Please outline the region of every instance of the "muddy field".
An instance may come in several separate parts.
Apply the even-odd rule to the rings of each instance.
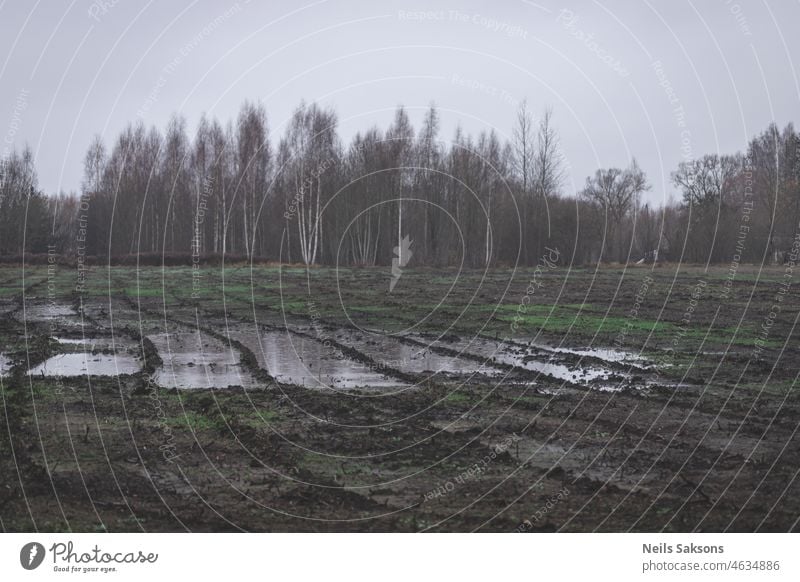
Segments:
[[[726,268],[658,267],[467,271],[406,269],[390,293],[390,269],[347,269],[236,265],[197,268],[94,268],[77,291],[75,269],[0,266],[0,381],[4,414],[0,420],[0,526],[7,531],[797,531],[800,514],[800,405],[796,383],[800,367],[798,283],[784,267],[739,266],[734,280]]]

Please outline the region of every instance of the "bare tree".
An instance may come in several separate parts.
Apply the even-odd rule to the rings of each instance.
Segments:
[[[634,159],[630,165],[625,171],[617,168],[601,169],[597,170],[594,177],[587,178],[586,185],[581,196],[592,203],[605,217],[605,227],[606,238],[611,249],[611,260],[620,260],[617,236],[624,218],[638,204],[639,196],[650,188],[644,173]]]
[[[440,230],[445,227],[442,214],[436,207],[442,204],[442,192],[445,186],[441,167],[443,155],[438,135],[440,123],[439,114],[433,104],[426,113],[416,146],[416,161],[417,169],[414,173],[414,189],[417,197],[425,202],[417,206],[421,214],[417,221],[414,239],[420,241],[416,246],[416,254],[421,260],[429,262],[435,260],[439,252],[439,238]]]
[[[46,244],[49,224],[47,218],[47,204],[38,188],[38,181],[32,151],[27,147],[21,152],[13,151],[8,157],[0,162],[0,254],[22,254],[26,252],[42,252]]]
[[[100,135],[95,135],[89,147],[84,160],[84,170],[83,189],[84,193],[90,195],[99,193],[101,189],[102,181],[106,160],[106,148]]]
[[[518,108],[515,127],[512,134],[513,152],[513,167],[520,186],[520,198],[518,203],[521,213],[521,241],[524,264],[529,264],[529,245],[528,236],[531,207],[531,196],[535,162],[535,153],[536,131],[533,117],[527,106],[527,101],[523,100]]]
[[[484,237],[484,256],[483,263],[486,267],[492,264],[496,256],[496,251],[494,247],[493,224],[499,204],[500,193],[506,178],[506,159],[503,154],[503,150],[495,132],[491,131],[487,134],[483,132],[479,138],[477,156],[478,168],[476,188],[483,210],[485,222]]]
[[[234,195],[241,214],[241,237],[244,252],[249,256],[253,255],[256,244],[256,222],[263,200],[266,196],[268,183],[270,176],[271,150],[268,138],[266,115],[263,106],[249,103],[245,103],[240,111],[236,132],[237,158],[237,183]]]
[[[345,195],[347,203],[343,205],[344,214],[343,227],[348,226],[349,253],[351,261],[357,265],[375,265],[377,258],[381,236],[381,227],[384,210],[381,204],[383,188],[381,188],[384,177],[380,172],[384,169],[383,160],[383,148],[386,146],[379,128],[373,128],[362,134],[356,135],[345,157],[347,191]]]
[[[283,184],[291,190],[283,195],[290,201],[285,214],[296,221],[301,258],[306,265],[316,263],[322,241],[322,206],[333,189],[329,172],[338,162],[338,154],[336,129],[337,123],[336,114],[331,110],[322,111],[315,103],[308,106],[301,105],[294,113],[281,146],[282,156],[280,170],[284,175]]]
[[[173,117],[163,133],[140,123],[127,126],[106,149],[100,137],[93,138],[84,159],[83,200],[65,194],[45,201],[37,187],[32,152],[13,152],[0,168],[0,253],[20,253],[56,240],[65,252],[76,249],[68,234],[76,229],[76,207],[89,218],[85,253],[111,256],[137,252],[187,251],[235,253],[312,263],[345,260],[358,265],[388,264],[406,236],[415,240],[414,264],[447,265],[461,262],[472,267],[517,262],[521,249],[529,265],[553,241],[576,261],[625,259],[624,242],[644,254],[658,249],[665,258],[722,261],[735,251],[743,260],[784,259],[794,240],[800,219],[800,137],[791,124],[780,130],[773,123],[748,143],[747,155],[711,155],[680,164],[670,178],[683,200],[639,207],[639,198],[650,186],[634,160],[627,169],[599,169],[576,198],[561,193],[565,169],[550,109],[535,121],[524,102],[519,108],[510,141],[502,141],[492,131],[470,136],[458,128],[449,147],[439,142],[439,113],[431,106],[417,134],[402,106],[385,132],[377,127],[359,134],[344,148],[337,137],[335,112],[301,104],[294,114],[273,156],[263,107],[245,103],[235,123],[201,119],[192,143],[186,136],[186,121]],[[737,241],[745,209],[749,228],[746,245]],[[522,210],[521,233],[517,227],[517,207]]]
[[[164,144],[164,153],[162,157],[162,175],[168,195],[169,218],[168,220],[169,242],[165,245],[165,249],[174,252],[187,252],[191,245],[191,228],[185,210],[191,207],[190,180],[189,172],[190,150],[189,142],[186,132],[186,121],[183,117],[174,116],[170,121],[167,128]]]
[[[540,120],[536,137],[537,141],[534,159],[534,187],[538,196],[544,198],[558,194],[564,179],[564,171],[560,149],[558,136],[552,123],[552,109],[546,109]]]
[[[536,149],[534,157],[534,212],[537,221],[536,236],[536,257],[545,251],[542,234],[546,231],[548,237],[552,236],[551,227],[549,223],[549,199],[559,194],[564,178],[564,170],[558,137],[552,122],[552,109],[546,109],[539,122],[536,137]]]
[[[75,193],[61,193],[47,198],[48,212],[51,222],[51,233],[50,237],[62,254],[73,254],[77,252],[79,241],[81,245],[81,252],[85,252],[85,238],[79,230],[79,214],[80,200]],[[80,236],[81,240],[77,241]]]
[[[399,251],[398,260],[400,264],[404,264],[402,255],[403,223],[403,200],[410,188],[410,180],[411,172],[409,168],[412,160],[414,145],[414,132],[408,117],[402,105],[396,111],[394,120],[386,134],[386,139],[390,158],[388,162],[393,170],[389,175],[391,182],[390,191],[397,200],[397,247]]]
[[[527,100],[523,100],[519,106],[516,117],[516,124],[512,133],[514,170],[521,184],[522,193],[526,196],[530,189],[533,181],[536,131],[533,117],[527,106]]]
[[[707,208],[719,205],[723,202],[724,194],[739,169],[739,162],[734,156],[719,156],[714,154],[702,156],[702,158],[680,163],[678,168],[671,176],[672,181],[677,187],[681,188],[684,202],[687,206]]]

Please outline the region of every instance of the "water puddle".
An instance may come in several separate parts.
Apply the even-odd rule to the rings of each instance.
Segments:
[[[441,373],[469,375],[477,373],[492,375],[500,375],[503,371],[490,365],[483,365],[473,360],[439,354],[426,347],[404,343],[396,338],[375,333],[347,330],[341,330],[335,333],[335,337],[339,342],[352,347],[373,359],[378,370],[382,368],[393,368],[406,373],[427,374]]]
[[[187,331],[155,334],[148,336],[158,350],[164,365],[158,369],[154,377],[155,382],[165,388],[199,389],[238,386],[249,388],[260,386],[259,382],[245,369],[239,363],[239,354],[223,343],[203,333]]]
[[[56,376],[69,377],[90,375],[91,376],[109,376],[139,373],[141,369],[138,345],[128,338],[120,337],[113,338],[103,336],[91,338],[59,337],[54,338],[63,353],[55,355],[27,372],[33,376]]]
[[[12,360],[4,354],[0,353],[0,376],[7,376],[10,371],[13,364]]]
[[[320,389],[331,388],[338,389],[361,388],[395,388],[408,385],[406,383],[381,373],[378,365],[373,369],[368,365],[346,357],[335,346],[284,331],[262,331],[258,337],[254,331],[232,330],[229,335],[253,351],[261,367],[265,369],[279,382]]]
[[[550,357],[542,356],[538,347],[528,347],[503,341],[480,338],[443,340],[417,335],[414,339],[435,346],[440,346],[463,353],[485,358],[488,363],[496,362],[536,372],[562,381],[566,381],[600,390],[621,390],[620,382],[624,380],[625,376],[613,370],[598,366],[588,365],[578,365],[561,359],[559,355],[576,355],[571,352],[550,351]]]
[[[538,373],[556,380],[565,381],[599,390],[621,390],[628,377],[613,369],[598,365],[577,364],[574,360],[584,356],[618,364],[631,356],[627,353],[613,350],[574,349],[533,346],[481,338],[440,340],[430,345],[434,338],[415,334],[408,337],[424,345],[415,345],[391,336],[351,329],[325,330],[318,340],[283,331],[263,331],[260,336],[240,329],[231,331],[231,338],[241,342],[256,354],[259,364],[279,381],[312,388],[355,388],[360,387],[387,388],[405,385],[383,372],[392,368],[405,373],[469,375],[478,373],[496,377],[507,373],[499,364],[508,365]],[[373,360],[374,364],[365,364],[347,357],[331,344],[323,343],[328,338],[357,350]],[[463,353],[466,357],[438,353],[434,348],[438,346]]]
[[[94,345],[92,340],[88,338],[65,338],[57,337],[53,339],[55,339],[59,344],[64,345],[68,345],[89,346],[90,348]]]
[[[607,381],[611,375],[609,371],[599,368],[588,368],[584,367],[576,368],[572,368],[562,364],[558,364],[534,360],[522,361],[518,366],[554,377],[558,379],[581,384],[591,383],[600,380]]]
[[[140,371],[141,363],[134,357],[127,354],[95,354],[83,352],[77,353],[59,354],[48,359],[29,371],[30,376],[59,376],[63,377],[78,376],[111,376],[125,374],[134,374]]]
[[[24,313],[24,317],[30,322],[35,322],[48,324],[52,328],[59,327],[78,328],[83,325],[80,315],[68,304],[44,303],[26,303]],[[17,313],[17,317],[23,317],[23,311],[21,310]]]
[[[560,347],[555,347],[543,344],[531,343],[530,345],[535,348],[543,351],[564,354],[568,354],[597,359],[611,363],[631,363],[638,364],[645,363],[644,359],[638,355],[620,350],[605,348],[595,348],[591,347],[578,349],[574,348]]]

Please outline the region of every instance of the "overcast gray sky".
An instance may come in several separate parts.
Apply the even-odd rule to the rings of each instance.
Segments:
[[[747,140],[773,120],[782,127],[800,113],[800,87],[794,60],[800,53],[800,4],[796,1],[554,1],[340,1],[218,1],[148,2],[128,0],[62,1],[0,0],[0,149],[29,145],[34,150],[42,188],[48,193],[80,188],[83,156],[93,134],[100,133],[109,145],[126,123],[139,119],[163,128],[172,112],[184,113],[192,131],[203,111],[227,122],[245,99],[260,100],[267,109],[273,142],[300,99],[333,105],[341,117],[340,131],[344,138],[375,123],[386,127],[398,103],[408,107],[416,124],[431,100],[442,110],[442,137],[449,141],[458,123],[471,133],[493,127],[502,135],[510,135],[518,102],[525,97],[536,114],[551,105],[569,169],[568,192],[574,192],[599,166],[625,166],[634,155],[653,183],[652,201],[673,194],[668,175],[684,157],[742,149]]]

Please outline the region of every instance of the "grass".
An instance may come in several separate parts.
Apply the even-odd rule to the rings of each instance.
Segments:
[[[365,306],[358,306],[348,307],[348,311],[357,311],[367,313],[385,313],[391,311],[397,308],[390,306]]]
[[[189,428],[193,430],[198,430],[209,429],[220,430],[225,428],[225,423],[220,417],[212,418],[204,414],[188,411],[179,415],[167,417],[163,418],[164,423],[173,428]]]
[[[446,396],[445,401],[451,404],[468,404],[472,402],[472,398],[470,395],[460,392],[451,392]]]
[[[223,307],[241,317],[251,317],[252,309],[310,316],[308,300],[314,300],[313,311],[326,320],[346,322],[349,317],[353,322],[392,329],[427,318],[420,328],[435,332],[454,324],[452,332],[470,335],[480,328],[484,333],[507,332],[511,323],[518,322],[517,336],[574,334],[581,341],[596,335],[606,341],[621,335],[624,345],[638,347],[647,339],[668,343],[679,336],[686,351],[694,350],[705,340],[704,347],[732,344],[742,347],[753,346],[763,317],[758,304],[750,305],[742,327],[716,326],[709,331],[709,313],[696,314],[689,329],[683,330],[679,324],[688,297],[699,276],[711,281],[724,280],[728,271],[724,266],[708,270],[683,267],[669,297],[674,271],[668,268],[651,272],[656,281],[649,291],[639,318],[627,316],[644,271],[628,270],[621,288],[628,294],[618,295],[620,268],[556,270],[545,274],[542,286],[521,315],[518,301],[525,295],[530,269],[519,269],[507,290],[511,270],[463,271],[455,288],[450,289],[455,271],[405,270],[408,286],[390,296],[382,283],[386,275],[381,269],[360,269],[263,265],[227,266],[223,276],[220,266],[203,266],[201,287],[193,287],[191,267],[124,267],[98,268],[86,283],[86,296],[108,296],[110,278],[112,298],[120,294],[146,302],[165,298],[172,304],[184,302],[214,311]],[[737,284],[729,304],[732,310],[745,308],[756,268],[737,273]],[[20,295],[19,267],[0,267],[0,301]],[[75,274],[73,269],[59,268],[54,279],[62,301],[71,302]],[[774,279],[783,271],[777,267],[764,269],[761,288],[771,300]],[[26,267],[26,283],[47,282],[46,266]],[[720,282],[710,283],[702,301],[709,306],[717,303]],[[765,344],[770,348],[780,347],[787,334],[775,331]],[[665,305],[670,319],[654,319]],[[43,300],[45,287],[39,286],[31,293]],[[590,302],[581,302],[589,285],[593,288]],[[487,297],[502,297],[502,303],[487,302]],[[448,294],[441,306],[437,300]]]

